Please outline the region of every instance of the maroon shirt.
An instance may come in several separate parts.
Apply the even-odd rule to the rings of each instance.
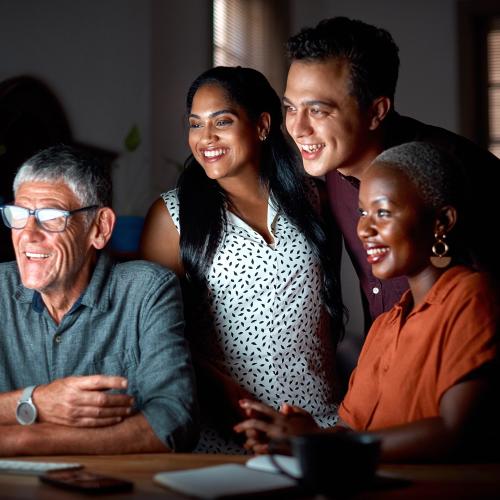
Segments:
[[[372,321],[383,312],[389,310],[401,297],[404,291],[408,289],[408,280],[403,277],[381,281],[371,273],[371,266],[367,261],[366,251],[357,235],[357,225],[359,217],[358,205],[359,180],[353,177],[346,177],[335,171],[328,174],[326,179],[330,205],[333,217],[343,236],[346,249],[350,257],[356,273],[360,281],[365,318],[365,333],[367,333]]]

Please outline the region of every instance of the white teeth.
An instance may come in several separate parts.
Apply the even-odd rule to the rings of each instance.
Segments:
[[[213,150],[205,150],[203,151],[203,155],[208,158],[211,158],[224,155],[226,152],[226,150],[224,149],[217,149]]]
[[[37,259],[48,258],[49,256],[49,254],[44,254],[27,252],[25,253],[26,257],[31,258]]]
[[[370,255],[379,255],[385,253],[386,253],[390,250],[386,247],[384,248],[373,248],[367,249],[367,254]]]
[[[306,151],[304,152],[312,153],[316,152],[323,148],[326,145],[322,144],[303,144],[305,145],[301,145],[302,150]]]

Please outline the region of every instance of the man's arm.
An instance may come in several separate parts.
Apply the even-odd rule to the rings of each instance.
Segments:
[[[0,456],[36,455],[85,454],[114,454],[160,452],[172,451],[159,440],[142,414],[136,414],[115,425],[97,428],[78,428],[42,423],[29,426],[11,425],[0,426],[2,437],[0,441]]]
[[[51,383],[37,386],[32,395],[32,399],[37,409],[38,415],[37,422],[78,427],[96,427],[116,424],[131,414],[134,399],[125,394],[111,394],[103,391],[115,389],[120,390],[126,389],[127,381],[124,377],[96,375],[94,376],[78,376],[59,379]],[[0,394],[0,425],[16,424],[16,408],[23,389]]]
[[[22,390],[17,390],[0,394],[0,425],[11,424],[16,424],[16,417],[15,413],[17,405],[22,393]]]
[[[137,398],[136,406],[142,413],[159,439],[169,448],[175,451],[188,451],[195,445],[198,437],[198,411],[194,372],[189,347],[184,334],[184,326],[182,298],[179,282],[175,274],[157,266],[145,263],[140,275],[147,282],[148,290],[142,302],[139,317],[139,362],[134,374]]]

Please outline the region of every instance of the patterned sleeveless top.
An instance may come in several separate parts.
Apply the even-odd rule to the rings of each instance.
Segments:
[[[196,318],[197,325],[190,333],[192,348],[233,379],[257,399],[277,409],[285,402],[302,407],[313,415],[320,426],[332,426],[336,420],[336,408],[333,401],[334,363],[334,349],[329,325],[320,294],[322,283],[320,268],[305,238],[291,222],[270,201],[268,207],[268,228],[275,241],[269,245],[260,234],[231,212],[227,211],[227,227],[208,273],[208,303],[198,304],[197,311],[185,311],[190,318]],[[215,453],[244,453],[244,449],[234,442],[225,440],[212,428],[205,424],[202,413],[202,427],[200,441],[195,451]],[[179,229],[179,205],[176,189],[161,195],[178,231]]]

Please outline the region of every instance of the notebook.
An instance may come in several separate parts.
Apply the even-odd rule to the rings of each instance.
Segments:
[[[296,478],[301,478],[302,476],[297,458],[290,456],[275,454],[274,459],[278,466],[290,475]],[[258,470],[277,473],[281,472],[271,460],[270,455],[258,455],[248,459],[245,466]]]
[[[296,481],[280,474],[254,469],[241,464],[225,464],[189,470],[161,472],[154,476],[154,481],[158,484],[193,498],[202,499],[223,499],[237,496],[243,498],[252,498],[261,494],[266,496],[275,493],[289,491],[298,488]]]

